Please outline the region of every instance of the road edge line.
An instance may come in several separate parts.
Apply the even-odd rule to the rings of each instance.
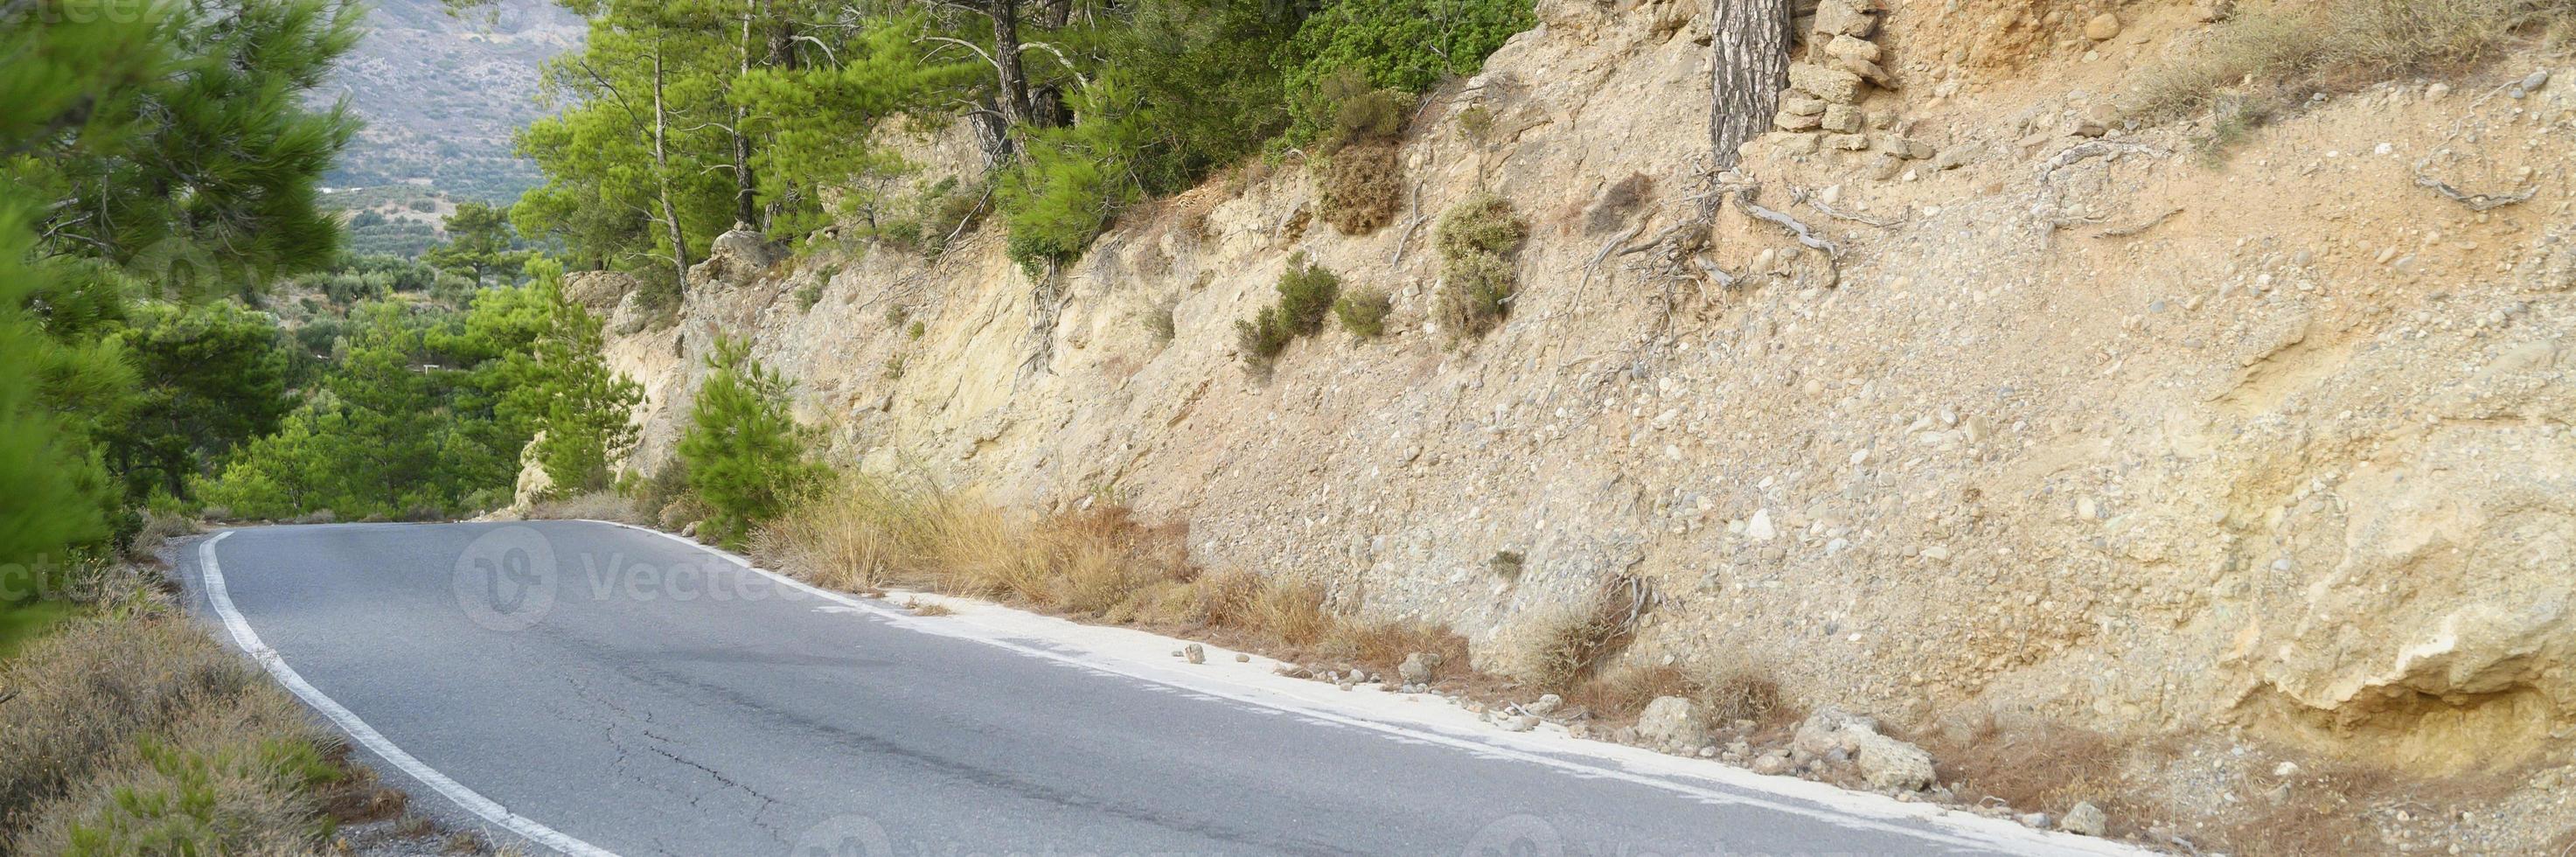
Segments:
[[[577,857],[618,857],[613,853],[529,818],[509,812],[504,807],[407,753],[355,714],[313,686],[263,642],[232,602],[216,556],[215,546],[234,532],[228,529],[199,544],[200,572],[209,604],[226,627],[237,647],[257,661],[271,676],[310,707],[323,714],[360,745],[470,813],[543,846]]]

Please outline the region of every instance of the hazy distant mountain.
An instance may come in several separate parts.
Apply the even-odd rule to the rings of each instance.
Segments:
[[[457,17],[449,15],[440,0],[378,0],[367,21],[372,31],[343,61],[325,98],[346,94],[367,125],[326,183],[341,188],[411,183],[458,197],[508,201],[539,180],[533,166],[512,156],[511,133],[542,112],[535,101],[542,61],[582,43],[584,22],[549,0],[501,0],[493,10]]]

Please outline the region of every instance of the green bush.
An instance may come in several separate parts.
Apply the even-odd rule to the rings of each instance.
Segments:
[[[1335,303],[1333,309],[1344,329],[1361,338],[1374,338],[1383,334],[1385,327],[1385,320],[1391,311],[1391,298],[1384,291],[1375,289],[1361,289],[1347,294]]]
[[[1323,97],[1326,80],[1350,70],[1358,72],[1371,87],[1419,94],[1447,75],[1472,75],[1481,69],[1484,59],[1512,36],[1537,24],[1530,0],[1343,0],[1308,18],[1283,51],[1287,92],[1311,94],[1291,101],[1292,138],[1303,141],[1317,140],[1339,119],[1339,103]]]
[[[685,464],[694,495],[708,507],[705,536],[725,546],[739,548],[755,526],[776,516],[805,491],[826,480],[829,471],[806,455],[812,432],[797,423],[790,409],[791,382],[750,357],[747,341],[726,338],[705,361],[711,372],[701,387],[690,417],[690,426],[677,447],[677,459]]]
[[[1264,307],[1256,311],[1252,319],[1236,322],[1238,350],[1242,353],[1248,372],[1257,377],[1266,378],[1274,367],[1276,359],[1295,338],[1281,318],[1276,305]]]
[[[1247,369],[1257,377],[1267,377],[1276,359],[1294,339],[1320,332],[1340,292],[1340,277],[1326,269],[1310,265],[1302,254],[1292,257],[1275,288],[1279,296],[1276,302],[1257,311],[1252,319],[1237,322],[1238,346],[1246,361]]]
[[[1339,293],[1340,278],[1330,270],[1310,265],[1302,255],[1292,259],[1275,288],[1279,295],[1278,309],[1281,322],[1292,336],[1308,336],[1319,332]]]
[[[1392,141],[1402,137],[1412,99],[1407,93],[1374,87],[1365,75],[1354,69],[1345,69],[1326,77],[1311,98],[1331,117],[1330,125],[1316,142],[1317,150],[1328,155],[1350,145],[1371,141]]]
[[[1436,245],[1444,260],[1440,309],[1443,322],[1458,336],[1476,337],[1489,332],[1508,316],[1517,286],[1516,254],[1528,236],[1528,229],[1508,201],[1489,192],[1480,192],[1445,211],[1437,229]]]

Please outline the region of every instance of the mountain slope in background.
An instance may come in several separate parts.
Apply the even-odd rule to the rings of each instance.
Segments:
[[[581,43],[585,31],[581,19],[546,0],[501,0],[487,11],[451,16],[439,0],[381,0],[368,15],[369,33],[342,64],[323,98],[346,97],[367,125],[327,181],[338,188],[409,184],[455,197],[508,202],[539,180],[534,166],[513,156],[513,131],[543,113],[536,100],[542,62]]]

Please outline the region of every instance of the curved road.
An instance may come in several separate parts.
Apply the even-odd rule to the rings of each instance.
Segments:
[[[1873,813],[1804,793],[1514,749],[1494,730],[1427,731],[1155,680],[1150,671],[1089,667],[1063,645],[942,633],[886,607],[804,589],[673,537],[609,524],[568,521],[519,524],[347,525],[237,529],[186,546],[181,563],[197,607],[365,749],[420,810],[555,851],[580,854],[785,855],[1181,853],[1194,854],[1788,854],[2119,853],[2117,845],[2014,828]]]

